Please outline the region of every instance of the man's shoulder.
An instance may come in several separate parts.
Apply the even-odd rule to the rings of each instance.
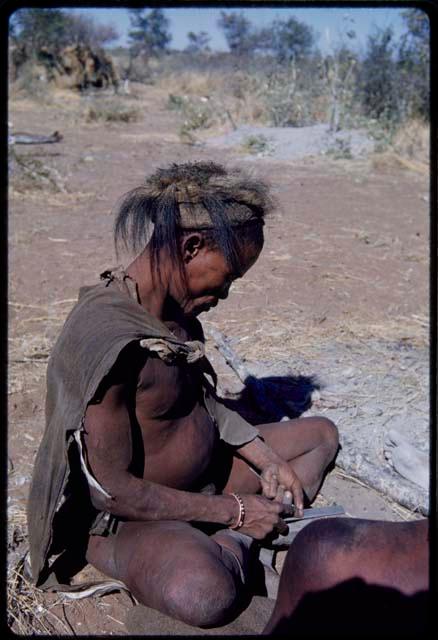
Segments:
[[[121,329],[125,327],[127,331],[138,330],[145,335],[170,337],[170,333],[164,324],[157,318],[153,316],[133,298],[126,292],[106,282],[102,282],[92,286],[82,287],[79,292],[78,301],[71,313],[79,319],[85,317],[93,321],[97,329],[101,326],[113,327],[117,324]]]
[[[70,312],[62,328],[52,352],[52,359],[61,358],[64,362],[67,358],[89,362],[93,353],[98,357],[103,357],[110,351],[123,349],[132,341],[138,341],[145,338],[160,338],[165,339],[171,337],[170,332],[160,321],[152,316],[137,302],[122,292],[103,283],[82,288],[77,302]]]

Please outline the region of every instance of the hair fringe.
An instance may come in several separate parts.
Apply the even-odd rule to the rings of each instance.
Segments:
[[[265,216],[275,205],[266,182],[257,179],[239,169],[227,169],[222,165],[212,162],[195,162],[182,164],[172,163],[168,168],[160,168],[152,175],[148,177],[143,185],[133,189],[123,196],[118,206],[114,227],[114,238],[117,256],[121,242],[127,250],[139,251],[149,244],[153,266],[159,270],[159,256],[162,249],[166,247],[172,260],[181,266],[180,245],[180,238],[183,232],[179,227],[179,207],[176,196],[176,187],[187,187],[199,189],[199,200],[208,211],[213,225],[209,235],[223,252],[227,260],[233,268],[238,268],[238,244],[244,238],[249,239],[251,234],[243,233],[241,227],[237,236],[228,218],[226,207],[231,203],[243,204],[251,208],[262,225]]]

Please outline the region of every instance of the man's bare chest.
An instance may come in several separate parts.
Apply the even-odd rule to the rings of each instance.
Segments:
[[[218,432],[204,405],[203,396],[202,373],[196,364],[189,364],[182,362],[169,365],[155,357],[151,357],[145,367],[139,380],[136,395],[136,419],[141,431],[144,451],[144,477],[152,481],[179,488],[189,489],[197,480],[207,467],[218,441]]]
[[[167,364],[155,356],[151,356],[146,363],[140,375],[136,393],[136,410],[145,420],[171,421],[189,415],[196,405],[202,402],[202,375],[196,365],[189,365],[184,362],[178,362],[171,364]]]

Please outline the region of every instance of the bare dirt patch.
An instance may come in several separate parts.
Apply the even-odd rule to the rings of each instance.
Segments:
[[[140,115],[130,122],[87,121],[88,98],[56,93],[43,105],[22,98],[11,101],[9,116],[14,129],[38,133],[61,132],[64,140],[50,147],[16,148],[23,157],[31,155],[60,174],[66,193],[50,185],[11,182],[9,221],[9,447],[9,492],[10,566],[14,572],[26,546],[25,505],[34,458],[44,426],[45,371],[50,349],[82,285],[96,282],[101,271],[116,264],[112,241],[112,210],[119,197],[160,165],[191,160],[217,160],[231,165],[242,163],[271,182],[280,206],[267,222],[265,247],[260,259],[246,277],[235,284],[228,300],[201,319],[230,336],[239,355],[267,367],[280,363],[293,369],[319,374],[332,389],[331,396],[322,389],[313,409],[338,418],[341,436],[354,434],[356,424],[376,429],[375,443],[380,439],[385,420],[398,415],[419,426],[420,446],[427,444],[428,281],[429,241],[428,175],[411,167],[391,166],[375,168],[371,159],[347,160],[304,158],[286,161],[270,158],[247,160],[231,149],[184,145],[178,140],[179,116],[166,108],[168,94],[153,87],[133,87],[133,95],[126,97]],[[29,597],[35,621],[27,620],[26,632],[44,633],[36,618],[52,619],[52,634],[125,634],[124,619],[133,602],[123,593],[72,603],[51,595],[27,596],[27,585],[21,584],[21,598]],[[342,503],[350,514],[392,520],[417,518],[415,509],[405,509],[337,467],[322,490],[324,501]],[[210,345],[224,391],[234,392],[241,384]],[[371,406],[376,413],[361,413]]]

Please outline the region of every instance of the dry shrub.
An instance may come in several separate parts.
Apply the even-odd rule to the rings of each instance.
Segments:
[[[15,82],[11,83],[10,88],[10,97],[15,98],[31,97],[34,100],[40,103],[50,103],[51,99],[51,93],[48,81],[47,72],[44,66],[29,60],[22,65],[20,72]]]
[[[141,116],[141,112],[139,108],[128,105],[122,100],[113,98],[107,100],[97,101],[93,104],[88,106],[85,112],[85,121],[91,123],[96,122],[119,123],[124,123],[135,122],[139,120]]]

